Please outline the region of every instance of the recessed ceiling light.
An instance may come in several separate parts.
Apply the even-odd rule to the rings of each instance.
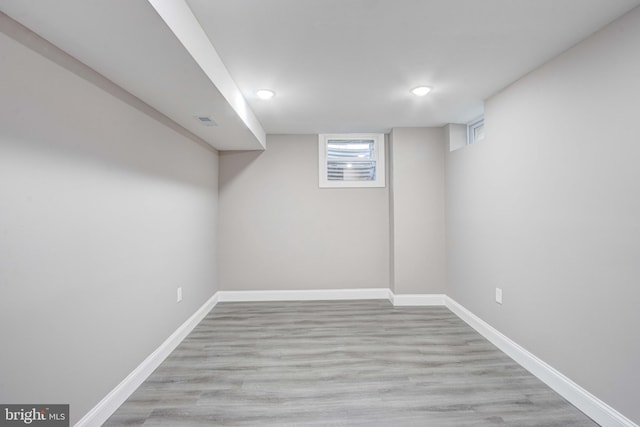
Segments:
[[[259,98],[267,100],[268,99],[270,99],[275,96],[275,92],[271,90],[265,89],[261,89],[256,92],[256,94]]]
[[[431,88],[426,86],[418,86],[420,87],[413,88],[410,92],[417,96],[424,96],[430,92],[431,90]]]

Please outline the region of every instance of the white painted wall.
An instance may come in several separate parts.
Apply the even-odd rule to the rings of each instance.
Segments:
[[[219,282],[222,290],[274,290],[360,288],[388,288],[388,256],[389,252],[388,213],[388,188],[318,188],[318,135],[268,135],[266,152],[224,152],[220,154],[220,181]]]
[[[445,187],[445,152],[448,148],[445,127],[441,128],[394,128],[390,136],[391,194],[390,204],[392,208],[391,235],[391,287],[396,294],[443,294],[446,290]]]
[[[70,403],[72,425],[91,409],[216,291],[217,152],[206,149],[112,95],[122,91],[76,63],[73,73],[29,49],[0,32],[0,294],[0,403]],[[44,47],[49,56],[59,56],[62,64],[74,62],[50,45]],[[176,304],[176,287],[183,286],[184,301]],[[101,82],[102,89],[75,74],[84,74],[87,79]],[[29,43],[39,42],[32,36]]]
[[[457,124],[451,123],[444,126],[445,137],[447,142],[448,150],[452,151],[463,148],[467,145],[467,125],[463,124]]]
[[[640,8],[635,10],[488,100],[485,107],[486,140],[448,154],[447,166],[448,256],[449,295],[513,340],[634,421],[640,423],[637,386],[640,382],[640,286],[640,181],[638,124],[640,109]],[[503,289],[503,306],[494,302],[495,286]]]

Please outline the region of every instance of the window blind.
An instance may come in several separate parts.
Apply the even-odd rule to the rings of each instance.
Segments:
[[[375,141],[370,139],[355,139],[343,140],[337,139],[327,141],[327,179],[331,181],[374,181],[376,177]]]

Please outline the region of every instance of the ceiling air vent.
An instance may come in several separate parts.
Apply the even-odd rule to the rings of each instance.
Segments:
[[[209,127],[213,127],[217,126],[217,124],[213,119],[211,116],[203,115],[196,115],[198,116],[193,116],[203,125]]]

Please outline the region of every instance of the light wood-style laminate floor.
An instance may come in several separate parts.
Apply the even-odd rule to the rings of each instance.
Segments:
[[[167,359],[107,422],[106,426],[442,426],[596,426],[594,422],[501,352],[445,307],[394,307],[387,301],[366,301],[219,303]]]

